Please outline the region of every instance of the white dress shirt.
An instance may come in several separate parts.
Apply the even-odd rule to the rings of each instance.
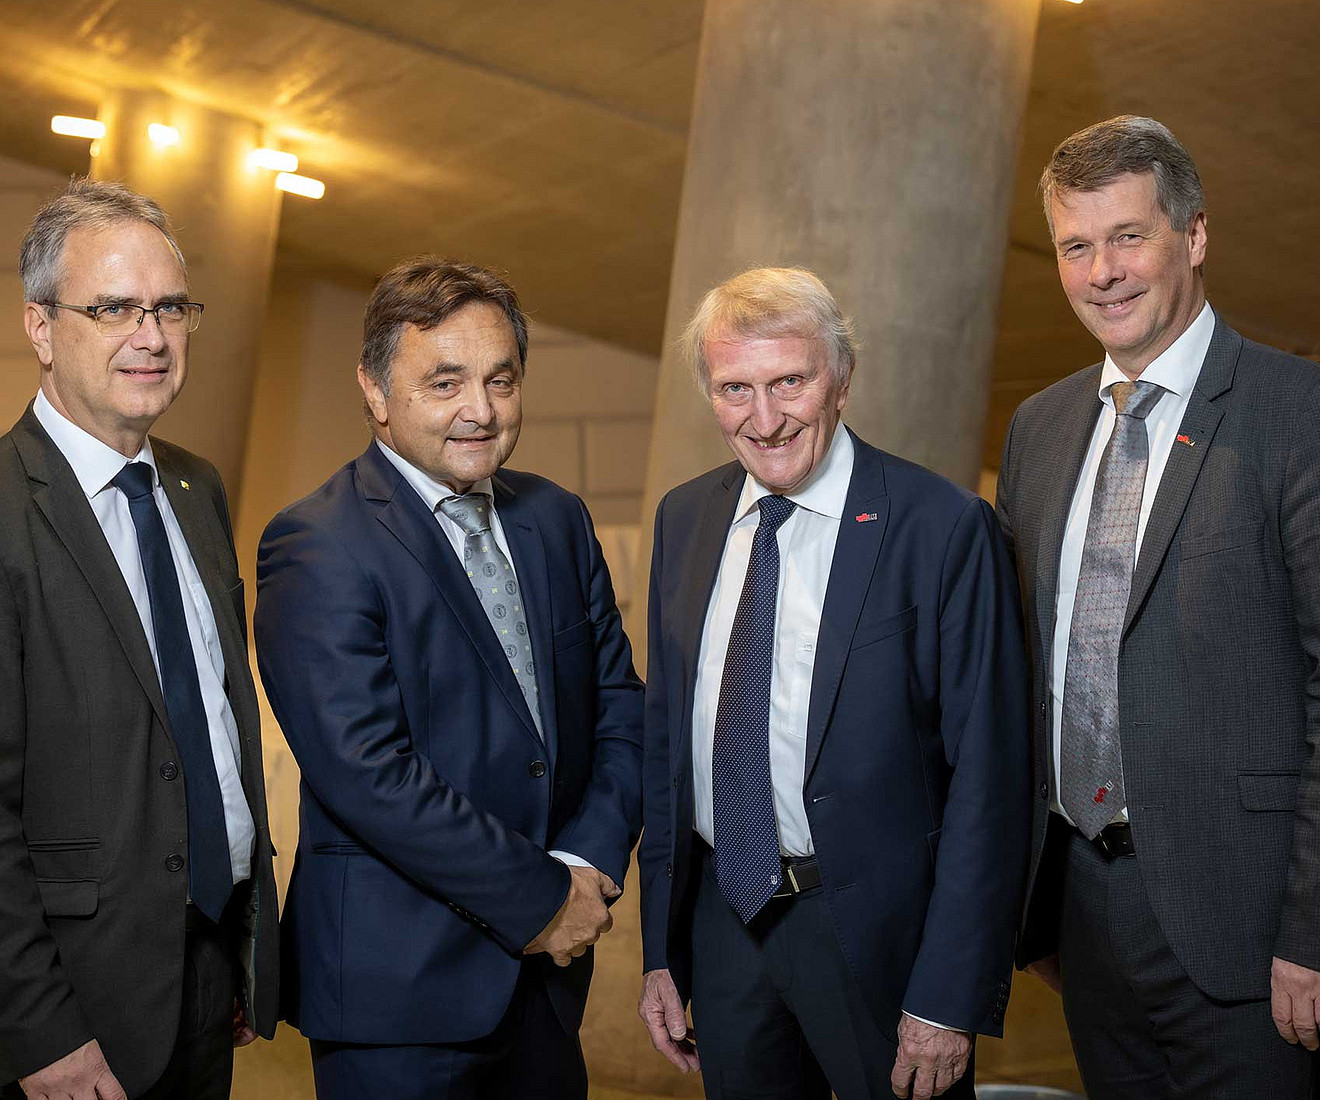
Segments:
[[[437,520],[460,564],[464,561],[463,553],[466,534],[460,525],[442,512],[439,507],[444,501],[459,496],[455,491],[405,459],[378,438],[376,444],[387,459],[418,494]],[[490,500],[489,515],[492,537],[507,560],[517,582],[516,566],[495,505],[491,478],[486,478],[474,483],[467,493],[486,495]],[[589,862],[571,853],[556,850],[547,853],[570,866],[591,866]],[[529,624],[529,644],[531,644],[530,609],[524,603],[524,612]],[[541,731],[541,715],[532,714],[539,733]],[[537,658],[533,649],[532,658],[535,666]]]
[[[851,438],[840,423],[822,460],[804,487],[786,496],[798,506],[777,531],[780,560],[775,616],[769,724],[770,762],[776,820],[782,854],[799,857],[815,854],[804,805],[807,717],[819,626],[840,523],[853,468],[854,450]],[[701,637],[694,697],[692,748],[696,831],[714,847],[712,760],[715,720],[726,654],[759,520],[758,500],[772,493],[747,473],[727,538]]]
[[[233,882],[237,884],[250,876],[255,827],[241,783],[238,729],[224,686],[225,666],[212,608],[185,537],[159,479],[149,439],[131,461],[68,420],[39,391],[34,403],[34,415],[71,466],[108,543],[138,613],[159,679],[160,670],[147,586],[135,528],[125,494],[109,483],[129,461],[145,462],[153,468],[153,496],[163,522],[178,578],[187,628],[193,652],[224,811]]]
[[[1115,383],[1128,380],[1107,354],[1102,371],[1099,392],[1104,408],[1094,429],[1069,510],[1061,550],[1051,662],[1052,728],[1051,807],[1071,822],[1060,803],[1060,747],[1064,687],[1072,617],[1095,482],[1103,451],[1112,433],[1116,418],[1110,390]],[[1215,316],[1208,303],[1172,345],[1145,368],[1139,379],[1157,384],[1165,390],[1145,419],[1148,441],[1148,463],[1137,527],[1135,566],[1158,487],[1215,329]],[[1126,807],[1117,819],[1127,820]]]

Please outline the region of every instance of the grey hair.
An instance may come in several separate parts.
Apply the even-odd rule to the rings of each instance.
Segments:
[[[1039,185],[1046,217],[1052,231],[1051,200],[1065,192],[1098,190],[1120,176],[1130,173],[1154,175],[1157,203],[1175,231],[1184,232],[1197,214],[1205,211],[1202,185],[1193,158],[1168,128],[1156,120],[1143,116],[1122,115],[1091,125],[1065,139],[1055,149],[1042,174]]]
[[[858,345],[853,322],[843,314],[829,290],[815,274],[803,268],[756,268],[745,271],[710,290],[702,299],[681,338],[682,349],[703,391],[709,394],[709,367],[704,344],[713,335],[751,339],[794,337],[823,340],[829,352],[830,368],[841,384],[847,381],[855,365]]]
[[[63,192],[43,206],[36,215],[21,245],[19,267],[26,301],[45,304],[52,315],[50,304],[59,298],[65,245],[70,232],[79,229],[96,229],[127,221],[140,221],[152,225],[162,233],[178,260],[186,278],[186,264],[167,215],[156,201],[115,182],[95,181],[85,177],[74,177]]]

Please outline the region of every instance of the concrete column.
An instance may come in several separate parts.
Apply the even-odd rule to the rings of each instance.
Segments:
[[[701,295],[714,284],[752,265],[803,265],[818,272],[857,324],[863,346],[845,420],[866,439],[972,486],[977,484],[1010,195],[1034,42],[1039,0],[961,0],[921,4],[898,0],[707,0],[643,512],[644,525],[666,489],[729,458],[705,404],[675,352],[675,342]]]
[[[236,514],[261,327],[264,319],[278,225],[281,193],[274,189],[272,172],[248,166],[248,153],[262,144],[262,131],[255,122],[214,111],[157,92],[119,91],[108,94],[99,116],[108,128],[90,170],[96,179],[116,180],[159,201],[171,217],[187,262],[192,296],[206,306],[200,329],[191,338],[189,377],[181,396],[156,426],[155,432],[213,461],[224,479]],[[181,136],[178,145],[159,147],[147,138],[151,122],[175,127]]]

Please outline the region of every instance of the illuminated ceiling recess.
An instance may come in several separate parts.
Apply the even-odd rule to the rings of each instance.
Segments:
[[[176,128],[159,123],[151,123],[148,127],[148,138],[158,148],[164,148],[180,144],[180,134]]]
[[[51,129],[55,134],[80,138],[97,139],[104,137],[106,130],[104,123],[96,120],[64,115],[56,115],[51,118]]]
[[[325,187],[323,181],[287,172],[280,172],[276,177],[275,186],[283,191],[312,199],[319,199],[324,195]]]
[[[297,171],[299,162],[297,156],[291,153],[268,148],[257,148],[249,156],[249,164],[253,167],[288,173],[293,173]]]

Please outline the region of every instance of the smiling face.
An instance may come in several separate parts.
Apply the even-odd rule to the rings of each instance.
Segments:
[[[724,438],[740,463],[761,485],[777,494],[789,494],[802,486],[825,455],[847,399],[850,379],[840,382],[831,366],[824,340],[789,337],[763,339],[710,336],[704,343],[711,403]]]
[[[184,385],[189,335],[186,330],[163,332],[150,313],[134,333],[105,337],[90,316],[70,310],[55,310],[50,317],[44,304],[28,303],[25,308],[25,327],[43,368],[41,387],[50,403],[69,420],[127,457],[136,456],[153,422],[168,408]],[[101,227],[73,229],[66,238],[61,262],[60,301],[78,306],[124,302],[153,308],[164,301],[188,299],[184,271],[164,235],[150,223],[128,220]]]
[[[404,325],[390,369],[389,395],[359,367],[358,376],[379,438],[410,463],[458,493],[464,493],[476,482],[493,475],[512,453],[520,432],[522,372],[514,330],[502,310],[490,302],[471,302],[434,328],[423,330],[411,323]]]
[[[1126,173],[1097,190],[1065,192],[1052,198],[1050,208],[1059,271],[1064,291],[1078,317],[1120,368],[1133,379],[1179,337],[1199,314],[1205,299],[1198,270],[1206,257],[1206,216],[1199,212],[1182,232],[1175,230],[1157,203],[1154,173]]]

